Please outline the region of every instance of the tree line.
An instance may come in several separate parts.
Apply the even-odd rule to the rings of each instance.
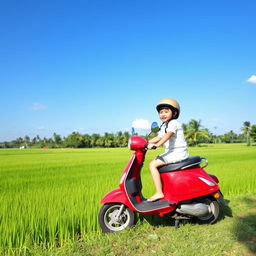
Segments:
[[[70,134],[66,137],[62,137],[61,135],[54,133],[51,138],[42,138],[38,135],[32,139],[28,136],[23,137],[25,138],[20,137],[12,141],[6,142],[0,142],[0,148],[25,148],[29,147],[38,148],[81,148],[104,147],[126,147],[128,143],[128,140],[131,135],[129,132],[122,132],[120,131],[116,133],[109,133],[107,132],[102,135],[95,133],[90,135],[88,134],[82,134],[78,132],[74,132]],[[197,146],[202,143],[239,143],[246,142],[248,146],[253,142],[256,142],[256,125],[251,125],[249,121],[245,121],[241,129],[242,133],[238,134],[232,131],[229,132],[222,135],[215,135],[208,129],[203,127],[200,120],[192,120],[187,124],[181,124],[187,141],[189,146]]]

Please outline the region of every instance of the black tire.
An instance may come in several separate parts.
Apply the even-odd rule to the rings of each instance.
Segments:
[[[134,212],[125,206],[124,206],[121,214],[119,218],[117,219],[116,220],[116,215],[119,211],[122,205],[122,204],[118,203],[115,203],[111,204],[104,204],[101,209],[98,215],[98,220],[101,228],[104,233],[118,232],[123,230],[134,225],[135,217],[135,216]]]
[[[211,210],[211,211],[208,215],[201,217],[197,217],[197,221],[198,220],[200,224],[212,224],[216,223],[219,217],[220,212],[220,208],[219,204],[215,199],[207,198],[199,198],[201,199],[197,200],[198,202],[203,203],[208,205]]]

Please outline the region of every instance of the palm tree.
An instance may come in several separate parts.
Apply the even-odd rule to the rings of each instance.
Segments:
[[[187,140],[188,130],[188,125],[186,124],[182,124],[182,129],[185,137]]]
[[[249,121],[246,121],[242,124],[244,125],[241,129],[246,137],[247,142],[247,146],[250,146],[250,135],[251,125]]]
[[[96,141],[99,139],[100,135],[95,133],[91,135],[90,139],[90,143],[91,147],[95,147],[96,145]]]
[[[195,120],[191,120],[189,123],[187,128],[186,129],[186,139],[193,145],[198,145],[198,143],[200,139],[209,139],[209,132],[207,129],[203,129],[201,124],[201,120],[197,121]]]
[[[30,137],[26,135],[23,140],[24,140],[25,146],[26,147],[28,147],[28,145],[30,142]]]
[[[107,147],[112,147],[114,142],[114,135],[111,133],[105,132],[103,139],[104,142],[104,146]]]
[[[252,125],[251,128],[250,133],[250,137],[254,140],[252,141],[256,141],[256,125]]]
[[[54,132],[53,136],[54,140],[56,146],[58,147],[62,144],[62,140],[61,136],[57,134]]]

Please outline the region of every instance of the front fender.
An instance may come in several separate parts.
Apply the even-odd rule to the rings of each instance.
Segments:
[[[108,193],[101,199],[100,203],[104,204],[109,203],[121,203],[127,205],[125,206],[129,206],[130,204],[124,192],[120,189],[121,188],[113,190]]]

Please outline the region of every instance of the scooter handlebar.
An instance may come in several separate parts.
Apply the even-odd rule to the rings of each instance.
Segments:
[[[145,150],[148,150],[148,144],[145,144],[144,147]],[[155,146],[154,145],[151,149],[155,150],[156,149],[158,148]]]

